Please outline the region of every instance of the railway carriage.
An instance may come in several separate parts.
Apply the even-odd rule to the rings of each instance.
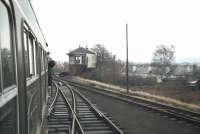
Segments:
[[[29,0],[1,0],[0,3],[0,134],[33,134],[40,133],[43,125],[45,121],[45,115],[46,111],[48,80],[47,74],[48,69],[47,65],[48,61],[48,51],[47,44]]]

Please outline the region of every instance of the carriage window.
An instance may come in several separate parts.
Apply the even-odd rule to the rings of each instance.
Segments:
[[[46,72],[48,69],[48,55],[47,53],[46,60],[46,67],[47,65]]]
[[[45,53],[43,49],[43,70],[45,70]]]
[[[46,66],[46,72],[48,69],[48,53],[46,53],[46,58],[45,56],[46,60],[46,64],[45,62]]]
[[[37,67],[36,68],[37,65],[36,57],[37,58],[36,52],[36,48],[37,44],[36,39],[34,39],[33,44],[33,48],[34,62],[34,74],[37,74],[37,69],[36,71]]]
[[[29,66],[30,72],[29,76],[33,76],[35,74],[34,63],[34,40],[32,36],[30,35],[28,40],[29,40],[28,46],[29,52]]]
[[[29,68],[29,63],[28,50],[28,30],[26,29],[24,29],[24,34],[23,32],[24,38],[23,36],[24,42],[24,53],[25,63],[25,67],[26,77],[29,77],[30,72],[28,71],[30,71]]]
[[[1,81],[3,80],[0,79],[0,96],[1,98],[2,90],[2,86]],[[0,76],[1,78],[1,68],[0,70]]]
[[[27,25],[25,23],[24,26],[24,30],[23,34],[24,44],[24,50],[25,66],[26,78],[30,77],[35,75],[35,47],[36,43],[35,45],[36,40],[33,35],[30,31]]]
[[[44,64],[44,72],[46,69],[46,54],[44,50],[43,53],[43,58],[44,62],[43,60]]]
[[[39,51],[40,50],[38,45],[40,44],[36,43],[35,47],[36,51],[36,71],[38,75],[40,71],[39,67],[40,69],[39,58],[40,60]]]
[[[41,50],[41,72],[45,71],[44,70],[44,54],[42,48]]]
[[[1,78],[3,81],[1,82],[3,86],[3,88],[6,88],[10,86],[15,84],[15,78],[14,61],[13,54],[12,50],[11,37],[10,29],[9,20],[8,12],[5,6],[1,3],[0,4],[0,38],[0,44],[1,64],[0,64],[2,72]]]

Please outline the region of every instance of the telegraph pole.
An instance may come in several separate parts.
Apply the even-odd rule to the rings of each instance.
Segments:
[[[129,78],[128,70],[129,72],[128,67],[128,24],[126,24],[126,55],[127,53],[126,58],[126,82],[127,94],[129,94],[129,79],[128,76]]]
[[[114,54],[113,59],[113,82],[115,85],[115,72],[116,74],[115,67],[115,60],[116,56]]]

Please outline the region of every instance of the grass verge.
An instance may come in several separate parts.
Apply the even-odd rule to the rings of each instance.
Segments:
[[[144,91],[139,91],[131,90],[130,88],[130,94],[128,95],[135,97],[146,100],[151,101],[168,105],[175,107],[192,111],[200,113],[200,105],[184,102],[176,99],[159,95],[152,94]],[[104,88],[104,90],[108,90],[113,92],[126,93],[126,89],[115,85],[109,84],[104,83],[92,80],[85,79],[80,77],[76,77],[75,79],[76,79],[82,83],[101,88]]]

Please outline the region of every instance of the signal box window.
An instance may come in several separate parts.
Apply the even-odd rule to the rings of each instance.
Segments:
[[[80,56],[76,56],[75,59],[75,64],[81,64],[81,57]]]
[[[6,7],[0,1],[0,57],[1,65],[0,63],[1,77],[1,90],[2,88],[4,89],[15,84],[15,78],[14,61],[13,52],[12,48],[11,37],[11,32],[9,20],[8,12]]]

